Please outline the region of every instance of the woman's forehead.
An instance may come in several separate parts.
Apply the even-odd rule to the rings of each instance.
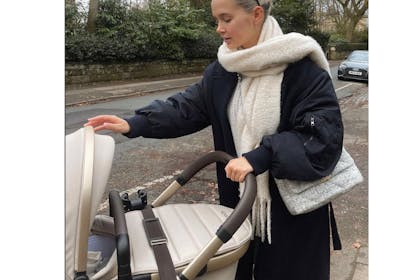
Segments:
[[[235,0],[212,0],[211,3],[211,5],[213,16],[220,16],[223,14],[229,14],[240,8],[239,4],[238,6]]]

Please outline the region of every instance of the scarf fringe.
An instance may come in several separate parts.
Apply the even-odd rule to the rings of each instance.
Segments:
[[[252,217],[251,219],[252,223],[252,240],[254,236],[259,236],[264,243],[267,233],[267,239],[269,244],[271,244],[271,199],[257,198],[253,204]]]

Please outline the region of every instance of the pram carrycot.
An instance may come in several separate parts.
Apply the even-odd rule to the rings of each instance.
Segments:
[[[92,127],[86,127],[66,136],[66,279],[163,279],[176,279],[167,275],[167,271],[161,267],[167,265],[167,260],[161,265],[162,256],[155,255],[155,246],[166,245],[178,279],[224,280],[234,279],[238,259],[247,251],[252,232],[250,223],[247,218],[256,194],[256,186],[255,177],[251,174],[247,175],[245,191],[239,203],[235,209],[213,204],[172,204],[162,205],[197,172],[209,164],[217,161],[226,163],[231,157],[223,152],[212,152],[200,158],[186,168],[168,188],[148,207],[156,218],[152,219],[144,219],[145,212],[140,210],[125,212],[118,191],[112,190],[109,195],[110,215],[96,215],[98,206],[105,192],[106,184],[111,168],[115,144],[110,136],[94,134]],[[150,223],[161,228],[160,235],[152,234],[148,225]]]

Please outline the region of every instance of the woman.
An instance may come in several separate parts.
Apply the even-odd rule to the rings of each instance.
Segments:
[[[217,22],[217,31],[224,40],[218,51],[218,59],[207,67],[201,81],[164,101],[154,101],[149,106],[136,110],[134,117],[125,120],[115,116],[102,115],[89,119],[85,125],[93,125],[96,131],[106,129],[122,133],[128,137],[172,138],[192,133],[212,125],[215,150],[221,150],[237,157],[224,166],[217,164],[217,175],[221,205],[233,207],[237,204],[246,174],[253,172],[257,177],[257,197],[252,212],[252,220],[255,232],[255,243],[241,260],[238,267],[236,279],[254,279],[319,280],[329,279],[330,255],[330,225],[328,205],[307,214],[291,216],[279,195],[275,179],[314,180],[329,175],[337,163],[342,150],[343,130],[339,107],[329,73],[329,67],[321,48],[312,38],[295,33],[284,35],[275,19],[269,15],[271,4],[270,0],[212,0],[211,5],[213,15]]]

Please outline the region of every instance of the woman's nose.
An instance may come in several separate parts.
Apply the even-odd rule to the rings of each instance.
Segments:
[[[218,23],[217,25],[216,32],[220,34],[225,32],[225,30],[222,25],[223,24]]]

